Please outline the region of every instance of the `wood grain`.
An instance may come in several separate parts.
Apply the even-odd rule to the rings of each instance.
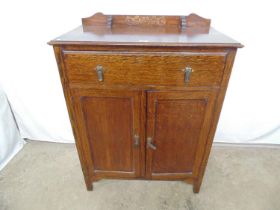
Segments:
[[[152,179],[168,177],[169,178],[174,177],[174,179],[192,176],[193,177],[197,177],[201,156],[198,151],[204,150],[204,147],[211,124],[211,114],[213,110],[215,102],[216,94],[215,92],[189,91],[148,91],[147,130],[147,138],[151,137],[157,149],[153,150],[147,147],[146,170],[147,177]]]
[[[211,29],[209,33],[197,36],[184,31],[160,30],[153,34],[150,26],[165,24],[174,25],[178,24],[179,19],[169,19],[155,16],[151,18],[132,16],[119,16],[110,23],[118,27],[103,31],[99,28],[96,32],[84,32],[78,29],[50,42],[54,47],[58,68],[83,173],[87,190],[93,190],[92,182],[105,178],[138,179],[181,180],[193,185],[193,191],[198,194],[202,182],[231,72],[237,48],[243,45]],[[108,17],[98,13],[94,18],[85,19],[85,24],[108,25]],[[210,21],[203,21],[195,15],[191,15],[188,20],[197,21],[196,25],[210,24]],[[184,80],[185,76],[183,70],[188,66],[193,69],[188,84]],[[98,81],[96,70],[96,65],[102,65],[104,80]],[[152,143],[156,146],[156,150],[152,150],[147,141],[148,136],[152,138]],[[135,145],[134,134],[139,135],[139,145]],[[129,25],[128,29],[123,29],[121,25]],[[141,25],[139,31],[135,30],[136,25]],[[130,34],[125,36],[126,30],[131,30]],[[144,37],[146,41],[138,41]],[[192,28],[190,23],[187,28]]]
[[[95,171],[120,171],[129,172],[133,171],[134,166],[133,161],[133,132],[133,122],[132,118],[133,114],[133,110],[131,106],[131,98],[112,98],[104,96],[96,97],[85,96],[81,98],[82,107],[87,129],[88,137],[90,142]]]
[[[203,18],[195,14],[191,14],[188,16],[168,16],[164,15],[160,16],[146,15],[105,15],[101,13],[98,13],[90,17],[82,19],[82,26],[79,27],[59,37],[50,41],[49,44],[54,45],[84,45],[111,46],[173,46],[179,47],[183,46],[190,47],[244,47],[240,43],[221,33],[210,27],[210,19]]]
[[[84,135],[85,134],[81,133],[81,129],[79,126],[78,121],[75,117],[74,119],[74,114],[75,110],[77,107],[76,105],[72,103],[72,100],[70,90],[68,85],[68,81],[65,75],[65,68],[63,60],[62,51],[63,50],[59,47],[54,46],[54,50],[55,56],[58,66],[59,73],[62,85],[65,98],[68,111],[70,119],[72,129],[74,136],[77,149],[85,182],[88,191],[92,191],[93,189],[92,181],[93,173],[93,165],[92,161],[90,157],[90,148],[87,141],[84,141]]]
[[[226,53],[221,52],[193,53],[195,52],[161,53],[136,53],[114,52],[116,53],[93,51],[64,51],[65,64],[67,69],[67,77],[71,83],[79,83],[84,84],[89,83],[93,84],[108,85],[128,84],[135,85],[162,85],[185,86],[219,86],[222,79],[224,64]],[[98,82],[97,74],[95,70],[98,65],[102,66],[104,70],[104,82]],[[184,80],[185,76],[184,71],[186,67],[191,67],[193,70],[190,81],[187,85]]]
[[[99,12],[87,18],[82,18],[83,31],[95,31],[95,27],[99,28],[99,30],[101,25],[105,28],[116,28],[122,26],[127,26],[128,28],[132,26],[140,26],[144,28],[152,26],[153,27],[169,27],[176,26],[177,28],[192,27],[190,28],[199,27],[205,27],[209,32],[210,24],[210,19],[206,19],[193,13],[187,16],[177,16],[155,15],[105,15]]]
[[[228,84],[232,69],[236,53],[236,49],[232,49],[227,57],[223,78],[220,91],[219,92],[217,97],[217,101],[213,113],[212,112],[213,118],[211,128],[211,129],[208,135],[207,141],[205,147],[205,152],[201,153],[201,155],[200,155],[202,158],[199,170],[198,176],[194,181],[193,185],[194,185],[193,191],[197,194],[200,190],[200,188],[205,171],[208,160],[210,154],[211,148],[218,123],[218,122],[222,108],[223,103],[225,96]]]
[[[91,153],[91,159],[93,163],[93,172],[96,177],[102,175],[106,177],[118,176],[123,177],[139,177],[141,173],[141,167],[140,160],[141,154],[141,149],[140,145],[144,145],[141,141],[139,146],[135,147],[133,138],[135,134],[140,135],[141,124],[140,120],[141,106],[141,92],[137,91],[126,91],[114,90],[108,91],[89,89],[72,89],[71,92],[73,100],[77,105],[77,109],[75,115],[78,121],[77,123],[81,126],[80,130],[83,134],[87,134],[84,140],[88,143]]]

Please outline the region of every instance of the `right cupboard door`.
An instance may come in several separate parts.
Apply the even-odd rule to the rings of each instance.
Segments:
[[[197,177],[204,153],[209,132],[211,128],[212,117],[214,110],[216,92],[206,91],[149,91],[147,94],[147,128],[146,145],[147,149],[146,158],[146,177],[152,179],[184,179]]]

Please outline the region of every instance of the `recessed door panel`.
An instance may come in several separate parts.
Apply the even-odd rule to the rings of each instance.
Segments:
[[[194,176],[197,172],[201,159],[201,155],[199,154],[203,149],[205,145],[210,127],[210,123],[205,119],[209,119],[214,103],[214,94],[210,92],[199,92],[191,91],[179,92],[173,91],[175,92],[148,92],[147,141],[147,153],[146,170],[147,176],[151,178],[170,177],[174,178],[175,177],[182,178],[190,176]]]
[[[83,97],[81,100],[81,104],[85,118],[86,128],[88,132],[94,165],[95,165],[95,170],[106,171],[121,171],[128,172],[133,171],[134,164],[133,163],[133,143],[132,139],[133,135],[133,112],[131,98],[122,98],[100,97],[94,97]]]
[[[123,91],[89,90],[74,90],[75,95],[74,100],[77,105],[76,117],[81,124],[84,134],[83,140],[87,142],[90,148],[91,157],[93,164],[94,173],[104,176],[113,177],[117,176],[124,177],[134,177],[140,175],[140,145],[142,147],[140,133],[140,118],[141,96],[140,91]]]

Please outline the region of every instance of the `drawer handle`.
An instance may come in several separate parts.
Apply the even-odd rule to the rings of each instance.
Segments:
[[[193,71],[191,67],[186,67],[185,70],[185,83],[188,84],[190,80],[190,76],[192,71]]]
[[[147,140],[147,147],[152,149],[154,150],[158,149],[156,147],[152,142],[152,137],[148,137]]]
[[[103,75],[103,67],[101,65],[97,65],[96,70],[98,78],[98,81],[102,82],[104,80]]]

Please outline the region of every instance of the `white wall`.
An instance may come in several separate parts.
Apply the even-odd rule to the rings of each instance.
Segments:
[[[81,18],[89,16],[98,11],[108,14],[156,14],[187,15],[194,12],[204,17],[212,19],[212,26],[243,43],[245,47],[238,52],[216,136],[216,141],[238,142],[280,143],[280,82],[279,53],[280,45],[278,40],[280,36],[278,28],[280,18],[279,7],[276,0],[258,1],[251,1],[237,0],[233,1],[215,0],[208,1],[196,0],[151,1],[145,0],[138,1],[132,0],[83,1],[65,0],[55,1],[11,0],[0,3],[0,37],[1,43],[0,82],[6,91],[19,124],[22,136],[32,139],[65,142],[73,142],[72,134],[52,48],[45,43],[51,39],[81,24]]]

